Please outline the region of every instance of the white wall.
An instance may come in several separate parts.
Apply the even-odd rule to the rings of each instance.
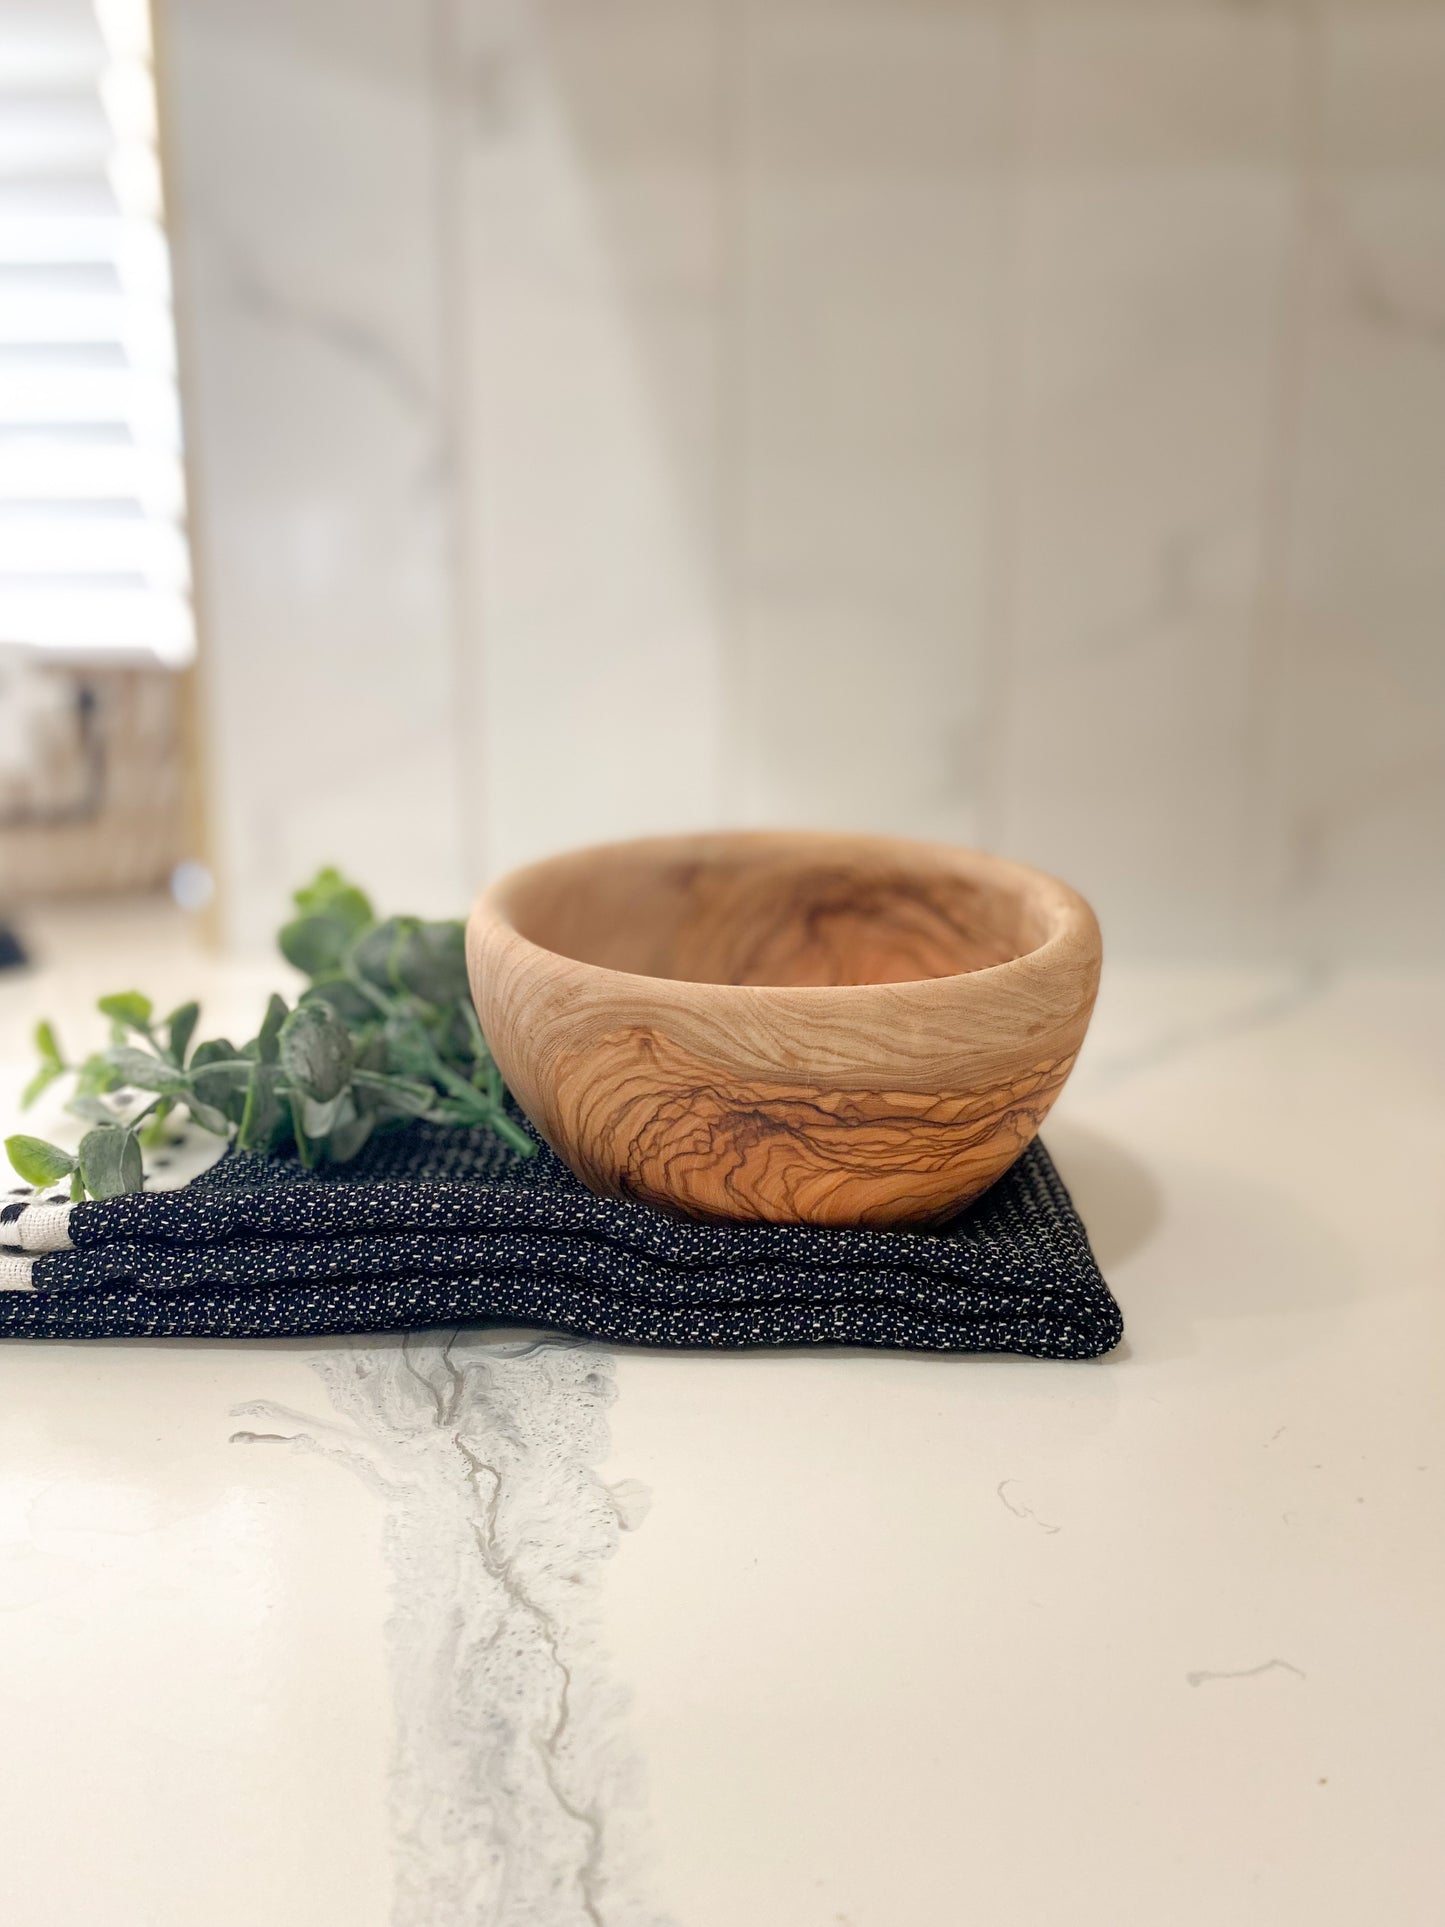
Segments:
[[[457,596],[452,577],[454,408],[445,386],[432,50],[424,10],[400,0],[188,0],[164,10],[158,22],[177,275],[177,298],[209,736],[213,844],[231,933],[248,945],[274,931],[286,890],[323,859],[345,860],[393,905],[429,909],[454,904],[467,863],[467,819],[457,758]]]
[[[283,886],[315,860],[337,857],[397,904],[464,904],[481,874],[563,843],[675,824],[815,821],[982,840],[1062,871],[1093,895],[1117,952],[1445,956],[1445,1],[1115,0],[170,0],[166,31],[218,828],[233,933],[250,941],[270,927]]]

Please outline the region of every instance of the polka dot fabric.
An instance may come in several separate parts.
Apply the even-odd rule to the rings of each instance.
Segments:
[[[466,1133],[419,1125],[373,1144],[351,1165],[307,1173],[296,1162],[232,1152],[184,1190],[78,1204],[67,1219],[71,1248],[35,1260],[32,1291],[0,1293],[0,1336],[269,1336],[386,1331],[475,1319],[536,1326],[614,1343],[707,1348],[816,1344],[1019,1353],[1046,1358],[1088,1358],[1108,1351],[1122,1336],[1122,1322],[1061,1179],[1037,1142],[992,1190],[944,1230],[926,1233],[705,1225],[673,1220],[641,1204],[593,1196],[545,1146],[524,1161],[486,1132]]]

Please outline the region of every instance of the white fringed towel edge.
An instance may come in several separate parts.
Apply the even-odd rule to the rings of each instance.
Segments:
[[[34,1291],[33,1274],[35,1259],[0,1250],[0,1291]]]
[[[70,1202],[25,1204],[16,1215],[0,1221],[0,1253],[6,1250],[37,1254],[70,1249],[72,1244],[68,1228],[69,1215],[73,1207]]]

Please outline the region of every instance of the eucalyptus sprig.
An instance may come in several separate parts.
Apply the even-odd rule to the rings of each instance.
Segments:
[[[66,1109],[91,1123],[76,1153],[24,1134],[4,1141],[11,1164],[23,1180],[41,1187],[68,1181],[72,1198],[104,1198],[141,1190],[145,1150],[164,1141],[169,1115],[180,1105],[201,1128],[263,1154],[293,1149],[305,1165],[350,1161],[373,1135],[420,1117],[456,1127],[488,1127],[524,1156],[535,1147],[505,1111],[503,1083],[473,1011],[466,974],[463,925],[408,917],[377,918],[365,894],[329,867],[293,896],[297,916],[278,933],[281,953],[310,981],[293,1009],[273,993],[257,1036],[240,1047],[223,1038],[194,1042],[201,1008],[191,1001],[159,1019],[150,999],[134,990],[103,997],[97,1007],[110,1021],[110,1045],[74,1064],[67,1062],[51,1023],[40,1023],[34,1039],[40,1063],[22,1098],[26,1108],[63,1075],[75,1078]]]

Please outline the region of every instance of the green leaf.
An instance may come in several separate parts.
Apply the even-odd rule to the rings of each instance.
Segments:
[[[117,1046],[107,1052],[107,1059],[123,1084],[133,1088],[170,1095],[184,1094],[191,1084],[188,1074],[162,1059],[132,1046]]]
[[[179,1067],[184,1066],[188,1048],[199,1018],[200,1005],[193,1001],[184,1004],[170,1014],[166,1022],[168,1041],[168,1054],[173,1064]]]
[[[206,1065],[224,1061],[228,1062],[238,1060],[241,1054],[229,1040],[222,1038],[204,1041],[197,1046],[192,1054],[190,1069],[194,1072]]]
[[[60,1069],[64,1069],[64,1059],[59,1047],[54,1029],[50,1022],[43,1020],[37,1024],[33,1034],[33,1046],[44,1063],[53,1065]]]
[[[42,1063],[26,1085],[21,1095],[20,1104],[22,1109],[29,1109],[48,1086],[65,1074],[65,1067],[60,1063],[48,1060]]]
[[[440,1008],[448,1009],[469,996],[464,926],[455,921],[422,923],[407,933],[399,947],[395,970],[405,988],[422,999]]]
[[[382,1032],[387,1049],[387,1068],[392,1073],[432,1082],[441,1067],[434,1048],[423,1026],[413,1017],[400,1011],[388,1018]]]
[[[98,1000],[98,1010],[119,1025],[146,1033],[153,1013],[152,1001],[137,990],[109,995]]]
[[[393,917],[367,931],[354,945],[350,953],[350,965],[364,980],[392,993],[404,991],[407,987],[399,972],[404,949],[417,924],[417,919]]]
[[[135,1193],[143,1188],[143,1161],[135,1132],[120,1125],[110,1124],[96,1127],[82,1139],[79,1152],[80,1175],[91,1197],[105,1198]]]
[[[289,1097],[288,1104],[292,1127],[292,1135],[299,1160],[304,1168],[313,1169],[318,1161],[318,1152],[305,1128],[304,1117],[304,1100],[298,1093],[292,1092]]]
[[[400,1115],[426,1116],[432,1113],[436,1103],[436,1093],[430,1085],[413,1082],[380,1073],[358,1070],[353,1073],[354,1088],[373,1109],[385,1108]]]
[[[223,1109],[208,1105],[192,1092],[186,1099],[189,1115],[199,1127],[214,1135],[228,1136],[234,1122]]]
[[[324,915],[343,923],[351,936],[357,935],[376,919],[370,902],[361,890],[347,881],[333,866],[321,869],[313,880],[293,893],[293,904],[303,916]]]
[[[74,1156],[47,1141],[23,1134],[16,1134],[5,1138],[5,1150],[15,1172],[27,1183],[43,1188],[71,1175],[77,1168]]]
[[[223,1134],[225,1121],[238,1126],[244,1113],[248,1087],[253,1065],[251,1060],[241,1057],[227,1039],[205,1041],[193,1051],[189,1072],[191,1086],[186,1100],[193,1115],[204,1128]],[[222,1121],[221,1127],[214,1121],[218,1116]]]
[[[240,1121],[237,1142],[240,1149],[268,1152],[287,1121],[287,1113],[278,1091],[279,1073],[273,1064],[257,1063],[252,1068]]]
[[[256,1042],[258,1061],[271,1065],[278,1061],[278,1041],[279,1033],[288,1013],[288,1008],[284,1000],[277,993],[272,993]]]
[[[70,1100],[65,1107],[68,1112],[93,1123],[112,1123],[117,1121],[114,1113],[98,1096],[77,1092]]]
[[[308,1138],[319,1140],[327,1137],[340,1120],[345,1108],[354,1114],[354,1106],[349,1104],[349,1091],[344,1090],[331,1099],[323,1102],[296,1091],[291,1092],[291,1104],[294,1117],[299,1104],[302,1126]]]
[[[310,985],[302,994],[301,1003],[322,1002],[329,1006],[343,1022],[353,1027],[371,1022],[378,1016],[377,1003],[372,1000],[376,993],[369,993],[346,976],[325,978]]]
[[[308,1097],[324,1103],[338,1096],[349,1082],[355,1057],[349,1031],[324,1003],[305,1003],[289,1014],[279,1036],[280,1063],[288,1079]]]
[[[317,914],[300,918],[285,925],[278,934],[278,946],[288,962],[311,978],[331,975],[338,970],[355,933],[341,918],[325,914]]]
[[[358,1114],[348,1120],[338,1121],[328,1136],[325,1145],[326,1155],[332,1162],[345,1163],[354,1158],[371,1136],[375,1121],[369,1114]]]
[[[119,1074],[103,1053],[92,1053],[80,1066],[77,1074],[76,1093],[85,1096],[101,1095],[119,1088],[122,1080]]]
[[[459,922],[396,915],[379,924],[368,897],[337,870],[328,867],[295,893],[296,914],[279,934],[281,952],[309,981],[293,1014],[282,997],[272,996],[256,1037],[237,1046],[222,1038],[197,1042],[200,1008],[189,1000],[160,1020],[143,992],[123,990],[99,1001],[111,1033],[111,1047],[67,1068],[52,1025],[34,1031],[37,1067],[25,1097],[31,1103],[66,1069],[75,1069],[69,1108],[93,1125],[91,1158],[100,1182],[131,1188],[135,1150],[125,1150],[122,1139],[143,1145],[163,1131],[168,1111],[182,1100],[196,1125],[222,1136],[235,1131],[245,1148],[266,1153],[294,1139],[304,1160],[352,1158],[372,1134],[419,1116],[462,1126],[487,1125],[512,1141],[520,1135],[501,1110],[505,1090],[471,1007],[467,987],[464,928]],[[143,1136],[138,1128],[147,1114],[155,1114]]]
[[[327,901],[327,913],[345,923],[353,935],[358,935],[375,921],[375,913],[370,901],[362,891],[354,886],[345,885],[330,896]]]
[[[384,1072],[388,1061],[386,1040],[379,1027],[371,1025],[363,1031],[354,1034],[355,1066],[353,1077],[360,1071]]]

